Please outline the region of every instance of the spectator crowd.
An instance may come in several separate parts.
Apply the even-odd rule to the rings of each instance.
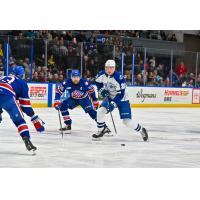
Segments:
[[[154,86],[176,86],[189,87],[200,86],[200,73],[196,77],[194,73],[190,73],[188,67],[182,60],[178,63],[174,59],[173,69],[164,61],[166,58],[151,56],[144,57],[144,55],[140,49],[135,49],[133,44],[130,38],[138,38],[162,40],[177,41],[175,34],[168,35],[163,31],[112,31],[43,31],[11,31],[6,34],[10,36],[9,43],[9,61],[10,67],[17,65],[21,65],[24,66],[26,73],[26,78],[28,81],[41,82],[51,82],[55,83],[63,81],[66,76],[68,69],[74,69],[82,67],[83,77],[87,78],[92,83],[97,73],[104,68],[104,64],[107,59],[115,59],[116,61],[118,70],[121,70],[121,54],[125,54],[124,65],[124,74],[129,84],[132,84],[132,54],[135,53],[134,81],[134,85],[143,86],[141,85]],[[5,66],[5,57],[3,48],[3,39],[0,39],[0,71],[3,71]],[[45,54],[45,41],[47,41],[47,54]],[[34,53],[32,57],[30,56],[32,49]],[[34,45],[34,50],[32,48]]]

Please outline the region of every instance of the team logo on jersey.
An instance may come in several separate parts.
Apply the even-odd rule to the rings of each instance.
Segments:
[[[80,90],[76,90],[71,93],[72,98],[77,99],[82,98],[84,96],[84,92],[78,91]]]
[[[109,82],[106,86],[108,90],[108,91],[113,92],[116,90],[116,86],[114,84],[110,83]]]

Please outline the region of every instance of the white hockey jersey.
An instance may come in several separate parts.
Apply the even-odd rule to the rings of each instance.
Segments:
[[[121,101],[128,101],[129,99],[126,88],[126,82],[124,76],[119,72],[115,71],[113,75],[111,76],[110,76],[107,74],[106,74],[105,70],[103,70],[97,75],[96,79],[96,83],[98,90],[98,92],[101,88],[105,88],[109,93],[109,98],[110,98],[117,103],[118,103]]]

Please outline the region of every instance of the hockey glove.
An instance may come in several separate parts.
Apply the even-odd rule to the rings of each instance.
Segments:
[[[56,110],[60,110],[61,102],[60,100],[55,100],[54,102],[54,106]]]
[[[31,121],[33,124],[37,132],[44,132],[45,130],[44,125],[45,123],[36,115],[35,115],[31,117]]]
[[[105,88],[101,88],[99,91],[99,96],[100,98],[104,98],[108,96],[109,96],[109,90],[108,92]]]
[[[94,109],[97,110],[99,106],[99,102],[98,101],[94,101],[93,104]]]
[[[113,101],[112,100],[108,106],[107,110],[108,112],[112,112],[117,106],[115,102]]]

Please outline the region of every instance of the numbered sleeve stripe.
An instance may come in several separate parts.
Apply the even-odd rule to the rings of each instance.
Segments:
[[[12,87],[8,84],[4,83],[0,83],[0,87],[9,91],[13,94],[16,95],[15,92]]]

